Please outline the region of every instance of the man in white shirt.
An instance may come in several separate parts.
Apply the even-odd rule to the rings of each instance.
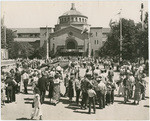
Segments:
[[[96,93],[92,88],[92,84],[89,88],[88,92],[89,100],[89,114],[91,114],[91,103],[93,103],[93,109],[95,115],[96,112],[95,103],[95,99]]]
[[[29,76],[27,72],[25,70],[24,73],[22,76],[23,81],[24,85],[24,93],[27,94],[28,94],[27,89],[29,78]]]
[[[99,82],[98,87],[98,91],[99,89],[98,93],[99,105],[100,110],[101,109],[105,108],[105,98],[106,86],[102,80],[102,77],[101,77],[97,78],[97,80],[98,84]]]

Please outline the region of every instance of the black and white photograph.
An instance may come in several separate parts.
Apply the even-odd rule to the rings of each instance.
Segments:
[[[149,30],[149,11],[148,0],[99,0],[95,1],[89,0],[80,1],[58,0],[54,1],[50,0],[44,1],[40,0],[14,1],[4,1],[0,1],[1,11],[1,120],[150,120],[149,93]]]

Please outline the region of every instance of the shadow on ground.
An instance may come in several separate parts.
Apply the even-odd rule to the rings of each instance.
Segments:
[[[49,101],[44,101],[43,105],[44,104],[49,105],[54,105],[54,103],[52,103]]]
[[[138,106],[133,104],[134,103],[129,102],[125,103],[124,102],[120,102],[117,104],[122,104],[127,105]]]
[[[32,120],[27,118],[26,118],[22,117],[24,118],[18,118],[15,120]],[[31,119],[34,120],[36,119]]]
[[[144,105],[144,107],[149,108],[149,105]]]
[[[33,100],[33,98],[24,98],[24,100]]]
[[[70,103],[68,99],[67,99],[62,98],[58,101],[61,102],[64,104],[69,104]]]
[[[87,112],[79,111],[74,111],[72,112],[83,114],[89,114],[87,110]]]
[[[25,104],[33,104],[33,102],[25,102]]]

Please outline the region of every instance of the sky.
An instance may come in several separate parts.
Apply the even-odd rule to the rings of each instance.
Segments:
[[[134,20],[136,23],[141,21],[140,20],[140,13],[141,3],[145,4],[144,5],[144,10],[148,12],[148,0],[129,0],[120,0],[91,1],[64,1],[60,0],[62,1],[1,1],[1,17],[2,17],[4,13],[5,17],[5,22],[4,22],[8,29],[9,28],[36,28],[43,27],[47,26],[52,27],[57,24],[58,20],[59,15],[60,16],[67,11],[69,11],[71,7],[71,3],[75,3],[76,10],[80,11],[82,14],[88,17],[88,24],[89,24],[93,27],[109,27],[109,23],[111,19],[115,19],[120,17],[116,14],[122,9],[121,15],[123,18],[130,19]]]

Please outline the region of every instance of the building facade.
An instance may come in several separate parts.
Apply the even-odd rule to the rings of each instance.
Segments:
[[[91,46],[90,49],[91,56],[92,55],[98,55],[98,51],[103,45],[107,39],[107,36],[105,36],[109,33],[110,29],[109,28],[95,27],[90,27],[90,34],[86,33],[82,33],[84,26],[90,26],[88,23],[88,17],[82,14],[78,11],[76,10],[75,5],[73,3],[70,10],[66,12],[58,18],[59,21],[57,25],[55,25],[54,32],[49,35],[50,51],[51,51],[55,54],[62,55],[87,55],[89,47],[89,42]]]
[[[98,55],[98,51],[103,45],[107,39],[107,35],[110,31],[110,28],[95,27],[91,27],[88,23],[88,17],[76,10],[75,5],[76,4],[72,3],[71,9],[60,16],[58,17],[58,21],[59,21],[55,26],[54,28],[49,27],[31,28],[14,28],[11,30],[15,31],[16,35],[15,41],[22,42],[28,42],[33,44],[37,43],[36,45],[39,47],[46,46],[45,42],[48,40],[50,54],[59,55],[86,55],[89,51],[89,42],[90,44],[90,51],[91,55]],[[86,33],[88,32],[83,32],[83,28],[86,26],[90,27],[90,34]],[[46,33],[47,35],[48,33],[48,39],[47,37]]]

